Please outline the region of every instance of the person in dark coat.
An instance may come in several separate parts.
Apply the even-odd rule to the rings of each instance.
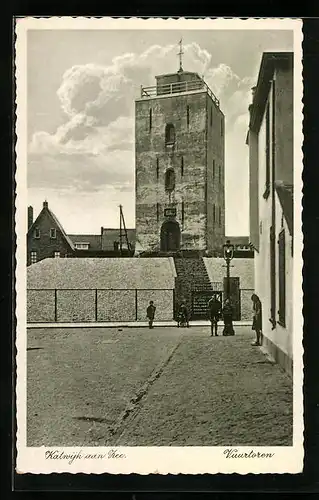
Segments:
[[[259,298],[256,294],[251,295],[251,299],[253,303],[253,319],[252,328],[256,333],[256,341],[251,345],[255,346],[259,346],[262,345],[262,307],[261,302]]]
[[[178,319],[178,327],[187,325],[185,326],[189,327],[189,319],[188,310],[185,302],[184,299],[181,303],[180,308],[179,306],[177,321]]]
[[[222,313],[223,315],[224,325],[223,336],[228,336],[233,335],[235,334],[232,321],[233,313],[233,309],[231,303],[229,299],[226,299],[224,305]]]
[[[213,295],[209,301],[208,304],[208,316],[211,323],[211,336],[218,336],[217,332],[218,328],[218,322],[221,316],[222,305],[220,301],[218,299],[216,295]]]
[[[156,308],[153,301],[150,301],[149,305],[147,308],[147,317],[149,321],[149,327],[150,329],[154,328],[153,325],[153,323],[155,315]]]

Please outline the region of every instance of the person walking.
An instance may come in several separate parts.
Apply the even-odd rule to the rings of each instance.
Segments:
[[[254,346],[261,346],[262,344],[262,307],[261,302],[259,298],[256,294],[251,295],[251,299],[253,303],[253,319],[252,328],[256,333],[256,341],[251,344]]]
[[[233,309],[230,300],[227,298],[225,301],[224,306],[222,312],[223,316],[224,324],[223,336],[228,336],[235,335],[235,334],[232,321],[233,313]]]
[[[189,319],[188,310],[186,305],[185,300],[182,300],[181,304],[178,311],[178,327],[183,326],[187,326],[189,329]]]
[[[150,300],[149,305],[147,308],[147,316],[149,323],[149,327],[150,329],[154,328],[153,325],[153,323],[155,315],[156,308],[153,301],[151,301]]]
[[[222,305],[215,294],[211,297],[211,298],[208,303],[208,313],[209,319],[211,323],[211,336],[218,336],[217,329],[218,331],[218,322],[220,318],[221,315]]]

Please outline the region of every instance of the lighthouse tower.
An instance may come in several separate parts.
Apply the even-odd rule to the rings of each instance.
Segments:
[[[136,152],[135,163],[136,185],[136,238],[142,250],[148,254],[173,254],[182,250],[184,254],[188,251],[192,253],[216,255],[220,254],[225,235],[224,155],[224,116],[221,110],[219,101],[205,82],[197,73],[185,71],[182,66],[182,45],[179,54],[180,59],[179,70],[175,73],[156,76],[156,85],[151,87],[141,87],[141,94],[135,103],[135,136]]]

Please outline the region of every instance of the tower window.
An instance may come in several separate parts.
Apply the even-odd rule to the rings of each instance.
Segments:
[[[156,161],[156,171],[157,181],[159,178],[159,158],[157,158]]]
[[[190,110],[188,104],[187,106],[187,127],[189,127],[190,117]]]
[[[171,168],[170,168],[166,171],[165,176],[165,190],[171,192],[169,191],[173,191],[175,187],[175,173],[173,169]]]
[[[213,221],[215,224],[216,220],[216,208],[214,203],[213,205]]]
[[[149,112],[149,131],[153,130],[152,129],[152,109],[150,109]]]
[[[216,172],[215,165],[215,160],[213,160],[213,180],[215,177]]]
[[[34,234],[34,238],[37,239],[41,238],[40,237],[40,230],[39,228],[35,228]]]
[[[35,264],[37,261],[37,252],[35,251],[31,251],[30,256],[30,260],[31,264]]]
[[[221,207],[219,207],[219,226],[221,226]]]
[[[51,228],[50,231],[50,238],[52,239],[56,239],[56,230],[55,228]]]
[[[181,160],[181,176],[185,175],[184,174],[184,159],[182,155]]]
[[[156,214],[157,222],[159,222],[160,208],[160,206],[158,202],[156,205]]]
[[[212,126],[213,122],[213,109],[211,106],[210,111],[210,126]]]
[[[175,141],[175,128],[173,124],[167,124],[165,130],[165,143],[168,144],[173,144]]]
[[[224,134],[224,122],[222,117],[221,122],[221,135],[223,138]]]
[[[219,184],[221,184],[221,166],[219,166]]]

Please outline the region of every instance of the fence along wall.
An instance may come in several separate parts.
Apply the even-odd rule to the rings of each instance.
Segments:
[[[28,289],[27,294],[27,323],[43,323],[66,322],[70,323],[91,322],[146,321],[146,309],[150,300],[153,300],[156,307],[156,321],[169,321],[173,319],[174,303],[174,290],[133,289],[129,290],[119,289],[94,289],[86,290],[74,289],[70,290],[64,289],[47,290],[35,289]]]
[[[175,276],[175,268],[173,258],[138,259],[134,258],[95,258],[55,259],[46,259],[28,267],[27,274],[27,321],[31,323],[46,322],[93,322],[128,321],[146,321],[146,308],[150,300],[153,300],[157,308],[156,313],[156,319],[162,321],[171,320],[173,316]]]

